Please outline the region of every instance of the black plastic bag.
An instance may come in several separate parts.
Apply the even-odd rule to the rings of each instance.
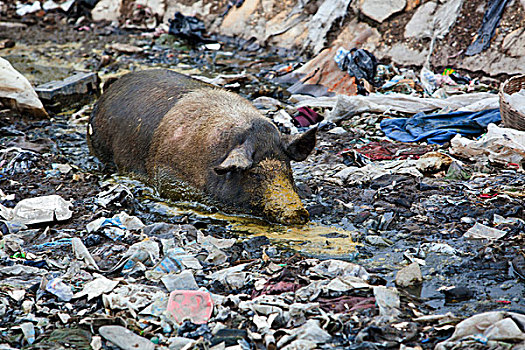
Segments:
[[[374,86],[374,79],[376,75],[377,71],[377,60],[373,54],[368,51],[364,49],[360,49],[352,48],[346,56],[338,64],[341,69],[347,71],[349,75],[356,77],[356,79],[360,80],[364,79]]]
[[[197,18],[192,16],[185,16],[179,12],[174,14],[174,18],[169,20],[170,25],[169,28],[169,34],[184,38],[185,39],[192,42],[205,42],[207,41],[203,36],[205,32],[205,26],[203,22]]]
[[[76,0],[70,7],[66,13],[67,16],[71,18],[78,18],[82,16],[86,16],[87,18],[91,18],[91,11],[95,6],[98,2],[100,0]]]

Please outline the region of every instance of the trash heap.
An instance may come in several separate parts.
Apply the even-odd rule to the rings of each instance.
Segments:
[[[133,7],[125,21],[92,23],[88,17],[105,16],[89,1],[57,1],[58,7],[25,0],[16,5],[0,2],[0,26],[8,16],[12,43],[0,49],[7,75],[0,74],[0,145],[0,349],[335,349],[519,349],[525,347],[525,256],[524,252],[525,132],[507,124],[500,109],[500,80],[451,68],[408,68],[377,58],[372,51],[357,46],[327,49],[307,62],[296,56],[276,56],[247,41],[236,47],[208,34],[194,16],[173,15],[171,33],[159,27],[159,18],[151,7]],[[297,188],[314,224],[297,229],[267,224],[253,218],[230,216],[199,204],[167,202],[149,187],[131,178],[105,175],[89,152],[85,139],[87,120],[102,86],[127,71],[154,67],[169,67],[246,96],[284,132],[297,133],[316,126],[319,137],[314,153],[306,162],[293,164]],[[36,24],[40,22],[63,35],[53,40]],[[249,2],[230,2],[227,12],[235,13]],[[492,32],[494,23],[489,17],[480,30]],[[511,102],[521,89],[505,96],[519,111],[519,102]],[[490,2],[497,16],[505,2]],[[361,10],[372,15],[371,1],[365,1]]]

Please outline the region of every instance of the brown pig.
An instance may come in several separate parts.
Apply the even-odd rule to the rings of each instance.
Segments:
[[[90,118],[88,128],[88,142],[91,150],[103,163],[116,166],[120,172],[135,174],[160,190],[161,195],[178,200],[185,199],[206,198],[228,210],[239,210],[266,218],[271,221],[287,224],[300,224],[308,221],[308,213],[303,206],[295,190],[290,164],[290,160],[303,161],[315,147],[316,129],[294,136],[282,135],[271,121],[265,117],[247,100],[236,94],[212,86],[173,71],[162,69],[154,69],[127,74],[111,84],[98,101]]]

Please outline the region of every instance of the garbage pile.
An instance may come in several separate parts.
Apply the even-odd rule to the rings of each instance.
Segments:
[[[0,49],[12,77],[28,77],[20,82],[22,96],[3,95],[0,125],[0,285],[0,349],[71,349],[315,349],[343,348],[350,349],[519,349],[524,347],[525,240],[525,132],[502,124],[498,93],[500,81],[452,69],[406,68],[373,58],[375,52],[345,45],[340,67],[334,58],[337,50],[326,50],[304,65],[297,56],[285,57],[271,54],[249,42],[233,47],[227,42],[214,43],[195,19],[179,17],[173,30],[193,27],[198,35],[185,39],[158,30],[153,24],[157,14],[149,9],[133,7],[128,21],[93,23],[81,13],[96,15],[88,1],[76,1],[77,15],[62,9],[27,12],[10,38],[16,45]],[[293,134],[317,127],[319,136],[314,154],[305,162],[292,164],[297,188],[313,222],[300,228],[272,225],[250,217],[229,215],[197,203],[173,203],[159,197],[155,190],[134,179],[104,173],[88,149],[85,138],[87,122],[100,89],[127,71],[166,66],[245,95],[284,132]],[[327,64],[317,72],[318,84],[283,82],[292,75],[313,69],[320,61]],[[49,33],[31,23],[36,17],[61,34],[62,44],[49,42]],[[0,8],[1,21],[10,13],[36,5],[29,1]],[[34,103],[30,106],[48,114],[34,115],[22,105],[28,95]],[[243,1],[229,4],[229,14],[243,8]],[[322,84],[335,76],[340,89]]]

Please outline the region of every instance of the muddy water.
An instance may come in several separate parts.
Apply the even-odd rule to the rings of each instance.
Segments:
[[[356,235],[356,232],[347,231],[339,227],[326,225],[316,222],[310,222],[304,225],[287,226],[278,224],[273,224],[253,216],[224,213],[195,202],[176,202],[158,197],[153,189],[136,180],[132,180],[124,176],[114,176],[107,182],[113,184],[120,184],[132,189],[132,192],[144,194],[138,197],[139,201],[146,203],[147,210],[166,219],[176,217],[191,217],[190,221],[194,220],[224,227],[233,234],[246,237],[261,236],[266,236],[276,244],[286,248],[301,252],[309,256],[322,258],[335,257],[346,260],[353,260],[357,255],[357,243],[351,238]]]

